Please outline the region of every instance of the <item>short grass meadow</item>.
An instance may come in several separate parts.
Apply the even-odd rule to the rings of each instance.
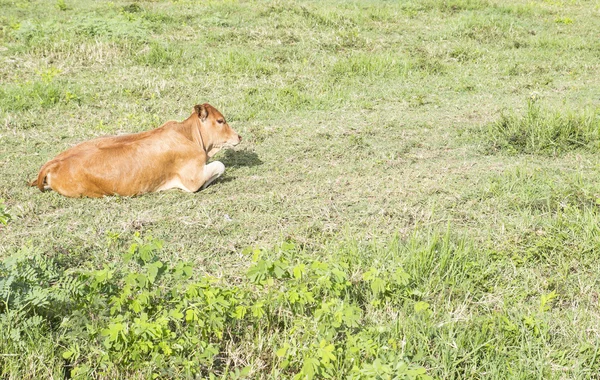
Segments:
[[[0,375],[7,379],[87,378],[338,379],[586,379],[600,377],[600,79],[600,2],[596,0],[192,1],[0,0],[0,337]],[[105,135],[138,132],[188,117],[195,104],[206,102],[218,108],[244,139],[240,146],[214,156],[226,165],[226,175],[198,194],[171,191],[134,197],[72,199],[26,186],[46,161],[78,142]]]

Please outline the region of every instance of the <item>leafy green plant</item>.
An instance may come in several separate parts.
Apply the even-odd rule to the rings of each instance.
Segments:
[[[29,81],[16,85],[10,86],[6,86],[0,90],[0,109],[11,111],[23,111],[39,107],[44,109],[51,108],[59,104],[65,104],[74,103],[81,104],[81,97],[77,94],[75,89],[70,88],[55,78],[60,74],[60,70],[54,67],[49,68],[38,72],[40,80],[34,81]]]
[[[68,9],[68,7],[65,0],[57,0],[56,3],[56,8],[60,10],[61,11],[67,11]]]
[[[3,324],[8,324],[7,337],[17,346],[24,344],[24,336],[28,329],[45,326],[50,327],[56,327],[63,315],[78,307],[78,302],[83,290],[83,284],[77,276],[69,276],[52,260],[41,255],[35,248],[25,247],[0,263],[0,297],[3,301],[1,319]]]
[[[11,215],[10,214],[6,208],[4,199],[0,199],[0,224],[7,225],[9,220],[11,219]]]
[[[233,342],[252,342],[259,336],[269,336],[277,348],[266,351],[272,369],[297,379],[308,379],[346,375],[355,378],[369,378],[373,373],[394,374],[391,378],[427,379],[426,369],[409,365],[398,350],[380,357],[381,350],[370,335],[363,319],[366,306],[383,307],[385,303],[398,302],[391,294],[408,286],[408,276],[397,268],[392,271],[371,269],[363,279],[352,283],[347,264],[309,258],[303,255],[291,244],[285,244],[273,253],[255,249],[246,251],[253,259],[244,279],[235,284],[225,283],[211,276],[194,277],[191,265],[181,262],[170,264],[159,259],[163,241],[137,235],[120,261],[97,269],[62,270],[57,262],[30,248],[25,248],[2,262],[0,269],[0,295],[4,302],[0,334],[26,349],[27,345],[23,335],[27,329],[52,332],[59,343],[56,354],[66,360],[73,377],[101,376],[117,372],[144,373],[150,376],[190,376],[222,371],[220,364],[226,347]],[[251,368],[237,366],[227,369],[240,377],[249,373]],[[387,283],[379,283],[388,277],[395,279]]]

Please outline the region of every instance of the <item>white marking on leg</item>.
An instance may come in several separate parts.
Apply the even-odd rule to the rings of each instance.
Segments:
[[[219,161],[215,161],[206,165],[204,168],[204,172],[206,180],[204,184],[202,185],[201,189],[208,187],[211,183],[223,174],[225,170],[225,167],[223,163]]]

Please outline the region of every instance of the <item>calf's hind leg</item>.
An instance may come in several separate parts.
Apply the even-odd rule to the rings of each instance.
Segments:
[[[204,182],[201,187],[200,190],[204,189],[210,185],[210,184],[224,173],[225,167],[223,163],[219,161],[214,161],[204,166]]]

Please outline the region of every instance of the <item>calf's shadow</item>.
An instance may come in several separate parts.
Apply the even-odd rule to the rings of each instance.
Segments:
[[[225,166],[226,169],[224,175],[219,178],[215,181],[215,184],[223,184],[235,180],[237,176],[230,174],[229,169],[244,167],[255,167],[263,164],[263,162],[256,153],[246,149],[239,150],[237,151],[229,149],[215,157],[215,160],[221,161]],[[214,184],[211,184],[212,187]]]
[[[238,151],[229,149],[221,154],[217,155],[215,159],[222,162],[226,168],[253,167],[258,166],[263,164],[263,162],[256,153],[247,149],[238,150]]]

